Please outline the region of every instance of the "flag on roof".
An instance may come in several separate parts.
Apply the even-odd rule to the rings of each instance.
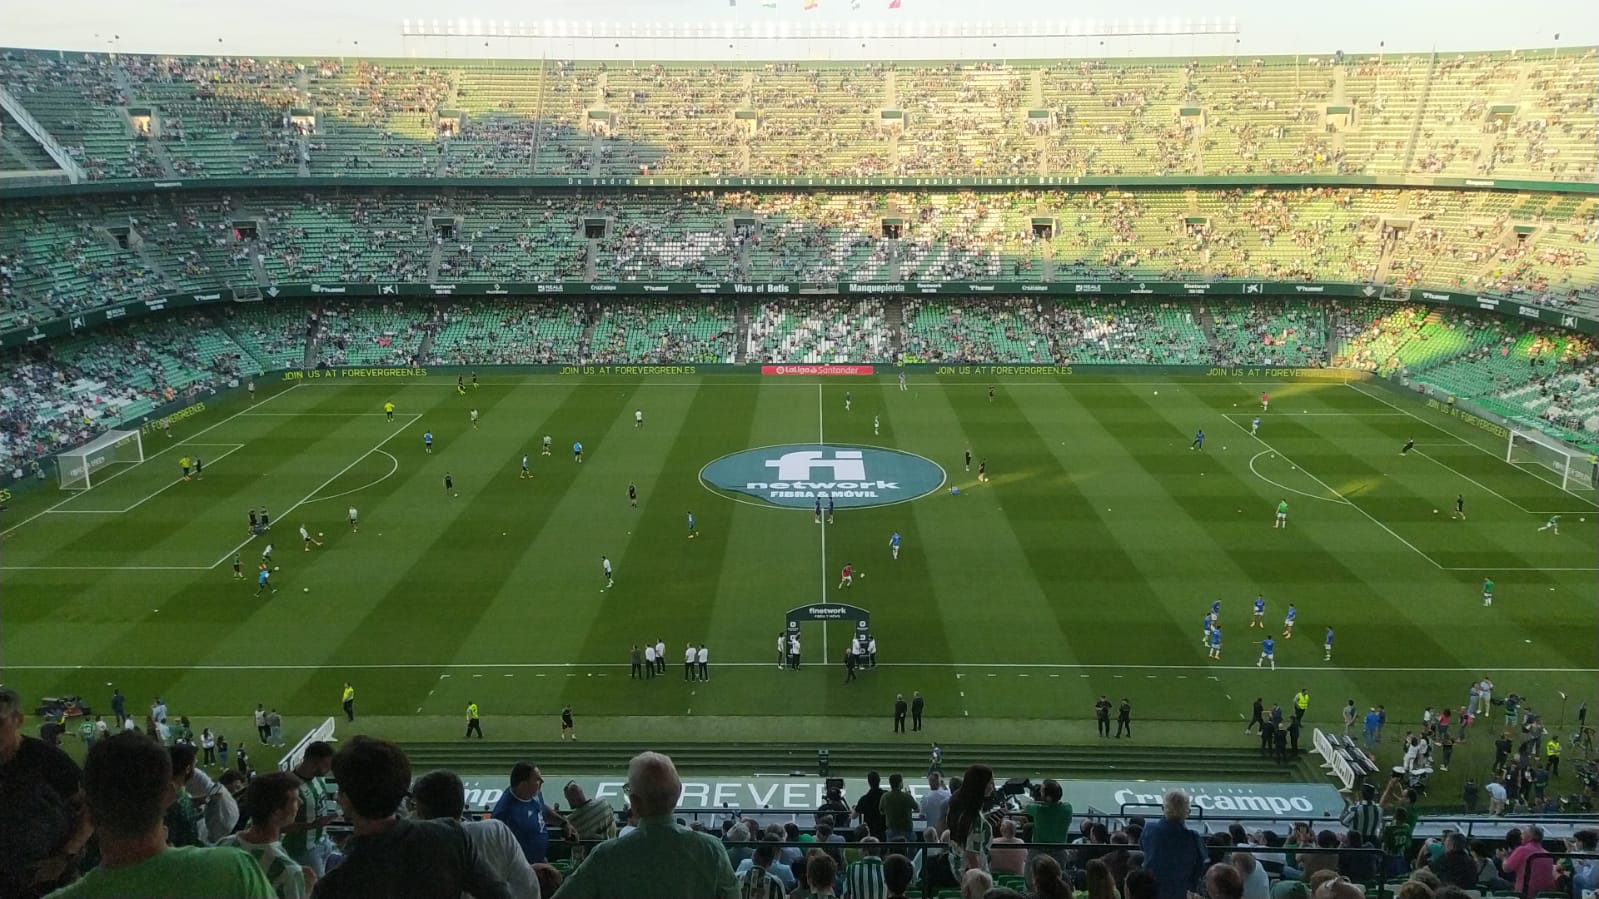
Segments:
[[[803,9],[807,11],[818,9],[820,4],[819,0],[804,0]]]
[[[901,8],[901,0],[890,0],[888,7],[891,10],[897,10]]]
[[[851,0],[851,10],[859,10],[861,5],[861,0]]]

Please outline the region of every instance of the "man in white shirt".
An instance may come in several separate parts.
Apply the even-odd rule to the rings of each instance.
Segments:
[[[663,639],[658,639],[655,645],[655,651],[658,669],[658,673],[662,674],[666,674],[666,645]]]
[[[684,677],[685,681],[692,681],[696,679],[697,652],[692,644],[688,644],[685,650],[684,661]]]
[[[644,649],[645,657],[645,669],[647,678],[653,678],[657,670],[657,657],[655,647],[647,643]]]
[[[698,649],[696,655],[696,661],[699,679],[703,681],[708,681],[708,651],[705,645],[701,644]]]
[[[505,883],[513,899],[540,899],[540,888],[536,877],[512,831],[503,821],[492,819],[466,821],[462,826],[478,855]],[[416,781],[411,792],[415,816],[420,819],[444,819],[460,821],[465,810],[465,792],[463,782],[452,771],[440,769],[429,772]]]
[[[945,828],[945,814],[952,794],[943,784],[941,774],[935,772],[928,775],[928,790],[919,800],[920,811],[927,825],[941,834]]]

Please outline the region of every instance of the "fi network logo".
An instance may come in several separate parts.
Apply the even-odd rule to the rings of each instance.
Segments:
[[[863,452],[856,450],[843,450],[835,451],[832,459],[825,459],[823,451],[807,450],[786,453],[775,460],[766,460],[765,467],[778,469],[775,480],[784,482],[809,481],[813,479],[812,472],[819,468],[830,470],[832,481],[860,481],[866,478]]]

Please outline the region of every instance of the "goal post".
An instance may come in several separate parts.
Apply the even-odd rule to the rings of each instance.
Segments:
[[[1538,431],[1526,431],[1510,429],[1507,445],[1506,461],[1515,465],[1538,467],[1554,475],[1562,489],[1570,492],[1595,491],[1596,470],[1589,453]]]
[[[144,459],[140,432],[136,430],[121,431],[114,429],[75,449],[57,455],[57,461],[61,490],[88,490],[106,478],[108,469],[124,465],[142,463]]]

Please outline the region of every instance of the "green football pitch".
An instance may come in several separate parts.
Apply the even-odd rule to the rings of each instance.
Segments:
[[[31,696],[81,694],[102,711],[114,682],[140,710],[156,695],[198,722],[274,705],[298,724],[338,714],[342,684],[353,683],[364,726],[405,738],[457,738],[468,701],[480,703],[492,738],[553,739],[555,714],[570,702],[587,738],[686,740],[886,740],[893,695],[920,689],[943,740],[1040,742],[1091,739],[1094,698],[1128,696],[1149,740],[1234,740],[1254,696],[1284,703],[1308,686],[1312,723],[1335,727],[1344,700],[1388,706],[1393,727],[1412,727],[1424,706],[1464,705],[1470,680],[1487,674],[1552,718],[1564,691],[1574,711],[1596,688],[1596,523],[1592,491],[1566,492],[1535,470],[1505,463],[1503,439],[1376,384],[1332,381],[1080,376],[985,380],[913,374],[906,392],[884,378],[525,376],[485,371],[482,386],[459,396],[452,375],[377,381],[350,378],[274,383],[254,397],[224,396],[172,429],[144,434],[145,459],[76,494],[41,488],[12,501],[3,544],[5,678]],[[809,508],[782,508],[702,481],[708,463],[751,448],[793,446],[821,452],[881,446],[928,460],[916,500],[861,509],[841,502],[832,525],[817,525]],[[789,609],[828,601],[869,609],[881,665],[846,684],[841,663],[849,624],[804,624],[804,669],[778,671],[775,644]],[[629,679],[630,645],[664,639],[668,674],[649,683]],[[1255,667],[1263,634],[1279,635],[1288,603],[1300,611],[1292,640],[1278,640],[1276,672]],[[709,647],[711,680],[683,683],[681,653],[688,642]],[[1202,617],[1219,597],[1225,636],[1220,662],[1202,648]],[[256,596],[255,567],[267,542],[275,543],[273,593]],[[245,512],[265,504],[274,517],[269,535],[248,537]],[[206,459],[203,480],[178,480],[183,454]],[[1268,600],[1265,630],[1249,627],[1256,594]],[[303,522],[324,544],[303,552],[297,529]],[[603,590],[602,554],[615,564],[615,587]],[[1278,500],[1289,502],[1288,528],[1272,527]],[[1337,631],[1332,660],[1323,661],[1324,628]],[[854,586],[838,587],[844,562],[855,564]],[[1497,583],[1492,607],[1481,601],[1485,576]],[[1467,520],[1452,520],[1455,495],[1464,494]],[[345,523],[349,505],[359,507],[359,533]],[[1561,513],[1559,534],[1538,527]]]

